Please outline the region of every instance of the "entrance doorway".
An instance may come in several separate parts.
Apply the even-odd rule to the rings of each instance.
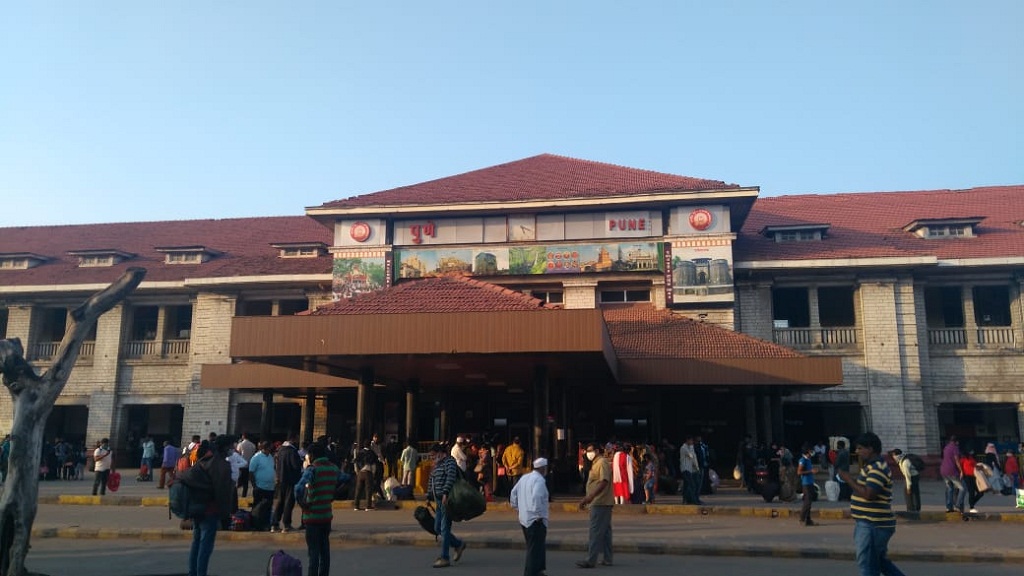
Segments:
[[[51,442],[58,437],[76,446],[84,446],[86,441],[86,435],[88,419],[88,407],[84,405],[57,405],[52,408],[44,429],[44,442]]]
[[[784,442],[791,450],[798,449],[803,442],[815,443],[833,436],[842,436],[852,439],[858,437],[863,430],[864,414],[862,406],[854,402],[832,402],[824,403],[802,402],[787,403],[783,405]]]
[[[1010,448],[1015,450],[1019,441],[1019,425],[1016,404],[1002,403],[945,403],[938,406],[938,419],[940,434],[943,441],[954,433],[960,440],[961,450],[970,450],[976,453],[982,453],[988,441],[994,443],[1001,453]],[[942,451],[940,446],[936,451]]]
[[[125,405],[124,409],[126,417],[123,429],[125,434],[123,443],[117,443],[118,449],[115,460],[121,467],[138,467],[142,453],[141,442],[145,436],[150,436],[156,444],[158,455],[162,454],[163,441],[168,440],[177,447],[182,440],[182,423],[185,409],[179,404],[151,404],[147,405]]]

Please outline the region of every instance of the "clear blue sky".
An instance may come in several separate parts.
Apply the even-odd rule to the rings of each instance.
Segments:
[[[0,14],[0,226],[303,214],[304,207],[548,153],[761,187],[762,195],[971,187],[1024,182],[1024,1],[999,1],[598,1],[254,1],[26,1],[6,3]]]

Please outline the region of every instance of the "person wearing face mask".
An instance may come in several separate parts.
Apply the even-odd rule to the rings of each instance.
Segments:
[[[578,503],[581,509],[590,505],[587,558],[576,562],[577,568],[595,568],[599,554],[603,556],[601,566],[612,566],[612,529],[611,522],[614,499],[611,488],[612,470],[608,457],[611,451],[605,456],[600,455],[595,444],[588,444],[584,456],[592,463],[586,486],[586,496]]]

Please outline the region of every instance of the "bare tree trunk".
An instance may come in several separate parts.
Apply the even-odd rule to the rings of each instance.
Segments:
[[[0,576],[26,576],[25,562],[29,546],[32,526],[37,512],[39,473],[45,424],[55,402],[64,388],[77,359],[83,341],[101,315],[126,298],[139,284],[145,275],[145,269],[129,268],[119,279],[72,311],[71,322],[48,370],[40,376],[24,358],[24,352],[20,339],[0,340],[0,369],[3,375],[3,382],[11,394],[14,414],[12,427],[7,481],[0,496]]]

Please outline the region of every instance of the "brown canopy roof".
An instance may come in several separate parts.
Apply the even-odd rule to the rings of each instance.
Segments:
[[[422,386],[480,386],[489,383],[532,384],[537,367],[544,366],[549,377],[569,382],[637,384],[775,385],[828,386],[842,383],[841,362],[834,358],[809,358],[785,348],[738,333],[682,318],[648,306],[599,309],[567,310],[546,305],[523,294],[476,280],[447,277],[418,280],[329,305],[305,316],[234,318],[232,328],[231,356],[235,359],[269,364],[353,379],[371,369],[375,382],[400,385],[415,379]],[[204,367],[203,386],[222,388],[256,388],[251,378],[233,377],[228,370],[209,371]],[[302,387],[282,380],[275,388]]]

